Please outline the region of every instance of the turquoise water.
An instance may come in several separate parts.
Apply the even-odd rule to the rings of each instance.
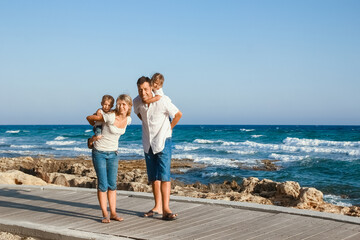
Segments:
[[[332,203],[345,206],[350,205],[360,205],[360,126],[246,126],[234,125],[230,126],[198,125],[179,125],[174,129],[173,138],[173,158],[185,159],[191,159],[197,162],[206,164],[207,168],[184,171],[184,174],[173,175],[174,178],[190,183],[197,181],[204,183],[220,183],[226,180],[235,180],[240,183],[244,177],[254,176],[261,179],[265,178],[277,181],[297,181],[302,186],[314,187],[322,191],[325,195],[325,200]],[[92,135],[91,127],[83,125],[44,125],[42,126],[0,126],[0,157],[34,156],[71,157],[85,156],[90,157],[91,152],[86,146],[86,139]],[[143,152],[141,142],[141,126],[129,126],[126,133],[120,138],[119,151],[122,160],[143,158]],[[280,170],[271,172],[246,170],[258,165],[262,159],[280,160],[277,164],[281,166]]]

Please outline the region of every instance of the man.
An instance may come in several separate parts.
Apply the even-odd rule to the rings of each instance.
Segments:
[[[182,114],[167,96],[163,96],[157,101],[149,104],[143,103],[153,96],[152,88],[148,77],[140,77],[137,82],[138,91],[139,95],[134,100],[134,111],[142,121],[142,140],[145,156],[148,178],[149,182],[151,182],[155,203],[155,207],[143,215],[146,217],[152,217],[157,214],[162,214],[162,220],[174,220],[177,218],[177,214],[172,213],[169,206],[171,185],[170,178],[171,148],[171,142],[172,130],[178,122],[182,116]],[[173,118],[171,122],[169,121],[169,117]]]

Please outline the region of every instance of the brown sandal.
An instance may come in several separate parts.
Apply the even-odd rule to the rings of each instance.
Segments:
[[[107,217],[102,217],[101,222],[102,223],[110,223],[110,219]]]
[[[144,214],[144,217],[155,217],[153,216],[157,215],[161,214],[156,211],[151,210]]]
[[[163,215],[162,220],[173,221],[171,220],[176,220],[177,218],[177,214],[171,213],[165,213],[167,214]]]

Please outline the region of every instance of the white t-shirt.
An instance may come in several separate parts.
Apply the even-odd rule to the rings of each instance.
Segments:
[[[164,149],[166,137],[167,138],[172,136],[172,131],[169,119],[169,116],[174,118],[176,113],[179,112],[178,108],[172,103],[169,97],[163,96],[160,100],[155,102],[148,105],[143,103],[140,97],[138,96],[133,100],[134,106],[134,110],[135,114],[140,114],[142,119],[142,141],[145,154],[148,153],[151,146],[154,155],[160,152]]]
[[[94,147],[96,150],[103,151],[117,151],[118,149],[118,144],[120,136],[124,134],[126,130],[126,126],[125,128],[119,128],[114,125],[115,119],[115,114],[114,112],[112,113],[105,114],[103,115],[104,121],[102,127],[102,138],[97,141],[94,142]],[[127,125],[131,124],[131,118],[129,115],[127,118]]]
[[[154,89],[153,91],[155,95],[164,96],[164,93],[162,88],[161,88],[157,90]]]

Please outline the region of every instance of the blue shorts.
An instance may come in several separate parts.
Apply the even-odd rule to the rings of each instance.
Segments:
[[[145,153],[145,158],[147,170],[148,179],[149,183],[157,180],[166,182],[170,181],[170,176],[171,154],[172,141],[171,138],[167,138],[165,142],[165,146],[162,152],[155,154],[153,152],[150,146],[149,153]]]
[[[116,190],[117,188],[118,163],[119,159],[116,152],[114,151],[99,151],[93,148],[92,153],[92,159],[95,170],[97,175],[98,181],[98,188],[101,192],[105,192],[108,190]]]

